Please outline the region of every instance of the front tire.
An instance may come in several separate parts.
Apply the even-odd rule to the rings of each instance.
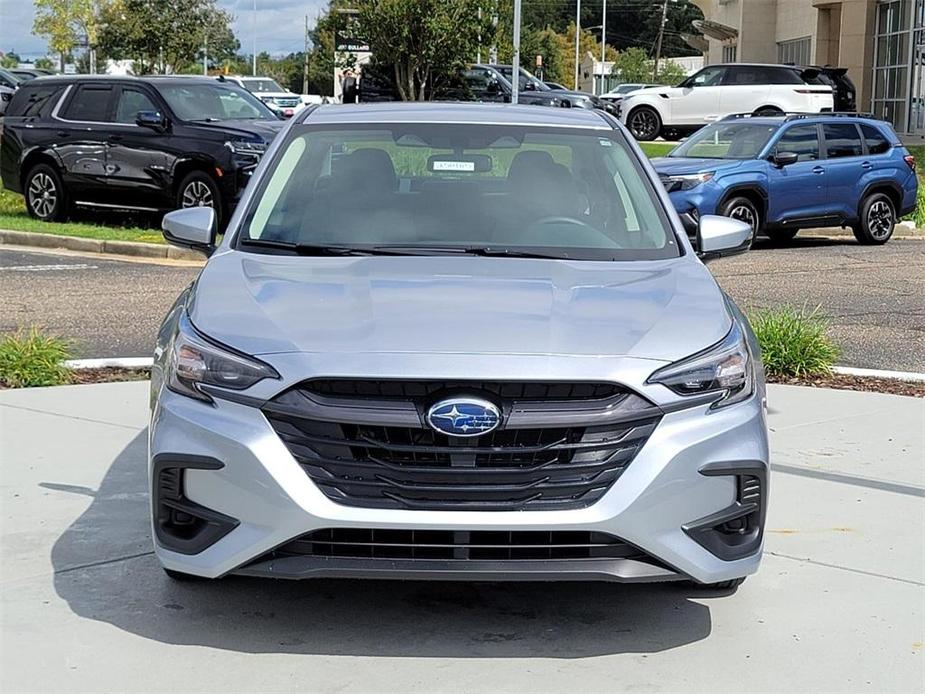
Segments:
[[[185,176],[178,187],[176,208],[209,207],[215,210],[219,228],[220,228],[224,216],[222,194],[215,180],[205,172],[199,171],[193,171]]]
[[[761,227],[761,220],[759,211],[753,202],[746,197],[736,196],[727,201],[721,208],[721,215],[729,217],[747,223],[752,228],[751,242],[753,243]]]
[[[892,237],[896,222],[896,213],[892,200],[884,193],[875,193],[865,198],[861,208],[861,213],[859,221],[851,227],[858,242],[864,245],[883,245]]]
[[[654,108],[647,106],[640,106],[633,110],[630,114],[627,120],[627,124],[630,131],[636,140],[641,141],[652,141],[658,136],[662,126],[661,119],[658,113]]]
[[[31,169],[26,176],[23,190],[27,212],[33,218],[49,222],[65,220],[67,209],[67,195],[60,176],[55,168],[47,164],[38,164]]]

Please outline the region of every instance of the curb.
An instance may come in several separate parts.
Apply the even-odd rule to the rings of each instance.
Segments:
[[[102,240],[62,235],[6,230],[0,230],[0,245],[12,245],[71,250],[80,252],[127,256],[133,257],[181,260],[202,262],[204,258],[200,253],[164,244],[159,244],[114,240]]]
[[[925,373],[893,371],[894,370],[885,370],[835,366],[831,369],[833,373],[842,375],[885,379],[892,380],[899,380],[911,382],[925,382]]]

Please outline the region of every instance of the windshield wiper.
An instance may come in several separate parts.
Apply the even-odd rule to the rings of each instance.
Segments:
[[[386,255],[404,256],[461,255],[493,256],[547,259],[566,259],[570,257],[566,252],[558,253],[520,250],[507,248],[442,246],[350,246],[309,244],[263,239],[246,239],[241,241],[241,246],[282,250],[294,254],[308,256],[363,256]]]
[[[204,117],[206,118],[193,119],[189,122],[203,122],[208,123],[221,122],[222,119],[215,117]]]

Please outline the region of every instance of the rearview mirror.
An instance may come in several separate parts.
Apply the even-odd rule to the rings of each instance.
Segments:
[[[696,248],[698,255],[704,262],[721,257],[738,254],[749,250],[753,235],[752,227],[745,222],[727,217],[714,215],[705,215],[700,218],[696,234]]]
[[[138,126],[151,128],[157,130],[161,130],[165,127],[166,123],[164,116],[159,111],[137,111],[135,122]]]
[[[165,240],[169,243],[180,247],[192,249],[203,253],[208,257],[215,251],[216,219],[215,211],[210,207],[203,206],[180,209],[167,213],[162,220],[162,230]]]
[[[798,162],[799,158],[799,154],[792,152],[779,152],[774,155],[773,159],[774,165],[781,168]]]

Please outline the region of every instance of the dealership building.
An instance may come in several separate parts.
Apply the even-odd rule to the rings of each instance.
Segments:
[[[689,43],[703,52],[706,64],[725,62],[781,62],[845,67],[856,87],[858,108],[890,121],[898,132],[925,138],[925,88],[925,0],[690,0],[703,11],[704,21],[694,22],[697,33],[686,36]]]

